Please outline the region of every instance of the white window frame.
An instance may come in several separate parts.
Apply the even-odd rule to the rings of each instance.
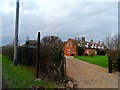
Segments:
[[[68,53],[71,53],[71,51],[72,50],[68,49]]]

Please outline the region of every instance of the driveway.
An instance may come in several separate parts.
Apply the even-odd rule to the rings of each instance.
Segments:
[[[72,77],[74,81],[75,80],[78,85],[77,84],[76,88],[118,88],[118,72],[112,73],[113,74],[109,73],[108,74],[108,69],[103,67],[102,67],[92,64],[82,61],[76,59],[71,56],[70,57],[66,57],[66,72],[67,76],[71,77],[71,79]]]

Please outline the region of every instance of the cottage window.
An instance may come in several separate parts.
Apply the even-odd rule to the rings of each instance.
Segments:
[[[97,48],[97,45],[95,45],[95,48]]]
[[[92,48],[94,48],[94,44],[92,44]]]
[[[81,45],[79,46],[82,46],[82,42],[78,43]]]
[[[98,46],[99,50],[101,47],[102,46]]]
[[[93,46],[90,47],[93,48]]]
[[[88,47],[88,45],[85,45],[85,47]]]
[[[88,45],[84,45],[87,47],[89,47],[89,43],[86,44]]]
[[[75,49],[73,49],[73,53],[75,53]]]
[[[104,49],[104,46],[100,47],[103,49]]]
[[[72,50],[68,49],[68,53],[72,52],[70,51]]]

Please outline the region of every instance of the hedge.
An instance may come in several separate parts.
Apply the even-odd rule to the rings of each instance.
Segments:
[[[105,55],[107,53],[103,50],[98,50],[97,53],[97,55]]]
[[[39,72],[49,76],[52,79],[57,80],[62,77],[64,76],[64,60],[63,47],[62,43],[55,43],[53,44],[41,45],[40,48],[40,53],[39,66],[40,64]],[[25,46],[19,46],[18,49],[18,63],[24,65],[29,65],[33,66],[33,67],[36,71],[36,66],[37,48],[29,48]],[[13,47],[4,47],[6,48],[2,48],[2,50],[3,52],[1,53],[11,58],[12,61],[13,59],[13,49],[14,51]]]

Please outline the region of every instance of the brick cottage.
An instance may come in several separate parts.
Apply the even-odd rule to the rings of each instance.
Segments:
[[[64,45],[64,55],[67,56],[76,56],[77,54],[77,47],[74,43],[74,40],[72,39],[68,39],[67,43]]]
[[[78,54],[78,47],[82,47],[84,50],[84,55],[87,55],[85,54],[89,55],[91,50],[94,50],[95,54],[97,54],[97,50],[104,50],[108,48],[104,45],[104,42],[102,42],[102,45],[99,40],[98,43],[93,42],[93,40],[89,41],[91,42],[85,41],[85,37],[80,38],[82,39],[71,39],[69,38],[65,44],[64,47],[64,55],[67,56],[77,56]]]

